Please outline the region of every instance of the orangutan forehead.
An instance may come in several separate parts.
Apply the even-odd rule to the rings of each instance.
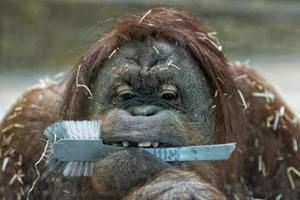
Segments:
[[[143,71],[149,71],[153,67],[157,65],[163,64],[169,61],[175,61],[176,55],[178,53],[176,50],[176,45],[163,40],[158,40],[153,38],[149,38],[143,41],[135,41],[127,43],[122,46],[116,51],[115,56],[116,60],[121,59],[126,60],[127,63],[131,63],[137,65]]]
[[[160,60],[166,59],[175,53],[175,48],[176,50],[175,44],[173,44],[163,40],[158,40],[153,38],[149,38],[143,41],[137,41],[129,42],[125,44],[120,47],[117,53],[121,56],[130,60],[134,60],[135,62],[141,66],[144,66],[154,64]]]
[[[190,53],[185,49],[173,43],[162,40],[151,38],[149,38],[143,41],[133,41],[125,44],[112,52],[104,64],[103,68],[111,68],[112,70],[111,74],[117,79],[125,82],[129,82],[133,85],[140,85],[140,81],[148,82],[155,85],[157,80],[159,82],[172,81],[176,82],[176,78],[182,80],[182,76],[192,74],[199,74],[198,70],[199,70],[198,64]]]

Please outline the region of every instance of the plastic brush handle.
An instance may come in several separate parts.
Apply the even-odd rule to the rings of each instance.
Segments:
[[[163,148],[140,148],[152,154],[158,158],[164,161],[170,162],[181,161],[195,161],[224,160],[228,160],[231,154],[235,149],[236,143],[229,143],[227,144],[206,145],[196,146],[177,147]],[[96,161],[100,160],[105,157],[109,154],[117,151],[127,149],[123,147],[115,147],[108,145],[103,144],[102,140],[80,140],[62,139],[53,144],[53,156],[57,159],[63,161]]]
[[[202,161],[223,160],[227,160],[229,159],[231,154],[234,150],[236,145],[235,143],[229,143],[227,144],[206,145],[196,146],[175,147],[165,148],[145,148],[144,150],[154,155],[160,159],[168,162],[183,161]]]
[[[59,159],[57,160],[66,161],[97,161],[107,156],[109,154],[123,149],[125,148],[119,147],[115,147],[108,145],[104,145],[102,141],[103,140],[78,140],[66,139],[62,139],[53,144],[53,157]]]

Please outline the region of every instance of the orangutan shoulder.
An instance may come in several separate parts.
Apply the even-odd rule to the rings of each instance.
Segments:
[[[7,132],[6,131],[5,127],[11,125],[15,127],[22,127],[29,123],[33,121],[46,122],[53,121],[50,119],[55,119],[59,117],[59,109],[61,102],[62,91],[62,87],[56,84],[50,84],[52,85],[39,86],[41,85],[35,86],[29,89],[20,97],[17,100],[11,107],[2,121],[0,125],[1,129],[1,133]],[[26,124],[20,125],[13,125],[21,122]]]
[[[260,75],[257,71],[250,67],[245,65],[236,64],[230,66],[233,73],[233,78],[241,98],[241,102],[244,103],[247,118],[252,119],[253,123],[255,121],[258,123],[255,125],[263,125],[264,127],[273,129],[273,131],[277,131],[280,127],[300,134],[300,126],[299,121],[296,115],[293,111],[284,100],[275,87],[267,81],[264,77]],[[280,118],[279,123],[274,123],[275,117],[280,114]]]
[[[16,196],[24,195],[24,191],[23,184],[28,184],[31,180],[30,176],[34,173],[31,167],[38,158],[39,154],[33,152],[39,152],[43,149],[43,144],[40,140],[44,129],[50,123],[57,120],[59,116],[59,108],[61,100],[62,89],[61,86],[52,84],[50,85],[35,86],[29,89],[11,106],[6,115],[0,123],[0,163],[2,163],[0,175],[0,189],[3,193],[0,196],[4,195],[8,199],[16,199]],[[20,176],[20,178],[16,179],[16,171]],[[21,178],[25,175],[26,173],[26,178]]]
[[[40,86],[35,86],[28,90],[13,104],[0,124],[0,129],[1,147],[9,146],[11,148],[15,148],[22,151],[23,149],[26,154],[29,145],[35,145],[40,146],[40,138],[43,130],[51,123],[58,120],[59,116],[61,100],[62,91],[62,87],[53,83],[52,85]]]

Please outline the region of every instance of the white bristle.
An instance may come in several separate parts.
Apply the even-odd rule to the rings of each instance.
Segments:
[[[47,136],[50,145],[47,150],[46,157],[46,162],[50,170],[58,172],[63,174],[66,176],[91,176],[93,171],[94,166],[94,162],[81,162],[83,161],[75,162],[67,162],[61,161],[53,157],[53,152],[52,147],[54,143],[61,139],[73,139],[77,140],[81,139],[85,140],[98,139],[100,138],[100,129],[101,125],[100,121],[92,120],[94,121],[65,121],[57,122],[52,125],[45,130],[44,135]]]

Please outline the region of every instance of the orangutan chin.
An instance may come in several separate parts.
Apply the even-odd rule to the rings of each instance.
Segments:
[[[37,175],[33,165],[39,158],[43,149],[42,135],[44,128],[56,121],[67,120],[100,119],[102,123],[102,138],[106,144],[128,147],[126,149],[110,155],[97,163],[92,177],[65,177],[49,172],[45,166],[40,165],[41,176],[30,197],[34,199],[161,199],[249,199],[253,198],[268,199],[300,199],[299,161],[298,142],[300,135],[299,121],[271,86],[253,71],[244,66],[231,64],[224,56],[221,47],[208,30],[194,18],[185,12],[166,8],[155,8],[139,16],[134,16],[117,24],[113,30],[105,34],[88,50],[63,83],[31,88],[13,106],[0,125],[1,150],[0,197],[8,199],[24,198]],[[132,147],[148,148],[167,147],[224,143],[237,142],[237,149],[228,161],[207,161],[166,163],[145,152]]]

